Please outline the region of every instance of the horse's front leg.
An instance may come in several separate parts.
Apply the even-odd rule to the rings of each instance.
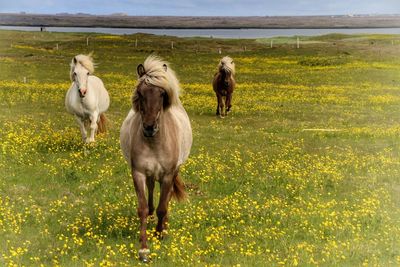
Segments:
[[[224,111],[224,105],[223,98],[222,96],[218,94],[217,97],[218,101],[217,116],[218,114],[221,118],[225,116]]]
[[[87,136],[87,132],[85,128],[84,121],[81,117],[75,115],[75,118],[79,125],[83,141],[86,141]]]
[[[153,215],[155,209],[154,206],[154,202],[153,193],[155,185],[155,182],[154,177],[148,177],[146,180],[146,182],[148,190],[148,200],[149,216]]]
[[[160,237],[162,237],[162,233],[165,228],[166,228],[166,224],[168,220],[168,208],[169,202],[171,198],[173,189],[173,182],[174,174],[169,174],[163,177],[161,184],[161,188],[159,204],[157,208],[157,213],[158,221],[157,225],[156,230]]]
[[[220,99],[221,97],[217,94],[216,93],[217,101],[217,106],[216,115],[219,116],[220,114]]]
[[[91,132],[90,133],[90,137],[85,141],[88,143],[93,142],[95,141],[94,137],[97,130],[98,125],[97,124],[99,117],[99,113],[96,111],[90,115],[90,128]]]
[[[232,93],[228,93],[226,97],[226,113],[229,113],[231,108]]]
[[[226,100],[226,96],[222,96],[221,99],[220,111],[221,113],[221,118],[224,118],[226,115],[226,109],[225,111],[226,105],[225,107]]]
[[[137,210],[140,221],[140,235],[139,239],[140,243],[139,255],[139,259],[144,262],[149,262],[149,257],[150,251],[147,246],[147,236],[146,232],[147,224],[147,217],[149,213],[149,209],[147,205],[145,194],[146,180],[146,176],[141,173],[136,171],[132,171],[132,175],[134,183],[135,190],[138,200],[138,208]]]

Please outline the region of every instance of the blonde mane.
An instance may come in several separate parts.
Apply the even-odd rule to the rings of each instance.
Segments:
[[[143,65],[145,73],[142,77],[139,77],[138,84],[144,81],[146,84],[150,84],[164,89],[168,95],[170,103],[172,106],[176,105],[180,103],[179,97],[180,87],[179,82],[174,71],[170,68],[169,63],[165,61],[154,55],[151,55],[146,58]]]
[[[220,70],[222,69],[229,72],[233,75],[235,74],[235,65],[233,61],[233,59],[228,56],[224,56],[220,61],[218,65],[218,69]]]
[[[73,74],[75,66],[78,64],[82,65],[84,68],[88,70],[91,75],[94,73],[95,65],[91,54],[87,55],[80,54],[80,55],[75,56],[72,60],[70,64],[70,77],[72,81],[73,79]]]

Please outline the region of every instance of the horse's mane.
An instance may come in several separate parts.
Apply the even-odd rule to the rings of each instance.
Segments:
[[[79,64],[81,65],[88,70],[90,74],[92,74],[94,73],[95,65],[93,61],[92,54],[86,55],[81,54],[76,56],[72,59],[70,66],[70,77],[72,81],[73,76],[73,72],[76,65]]]
[[[169,63],[154,55],[151,55],[146,58],[143,65],[145,72],[143,76],[139,77],[138,84],[142,82],[156,86],[164,89],[168,96],[170,105],[176,105],[180,102],[179,97],[180,87],[179,82],[174,71],[170,68]]]
[[[218,69],[220,70],[224,70],[229,72],[234,75],[235,73],[235,65],[233,61],[233,59],[228,56],[224,56],[220,61],[218,65]]]

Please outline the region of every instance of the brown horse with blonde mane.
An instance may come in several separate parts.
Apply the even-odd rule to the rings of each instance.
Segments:
[[[232,96],[235,86],[235,81],[234,77],[235,71],[235,66],[232,58],[225,56],[220,61],[218,67],[218,72],[214,75],[213,84],[213,88],[216,94],[217,98],[217,106],[216,115],[222,118],[226,116],[230,112],[231,106]]]
[[[168,205],[172,195],[178,200],[183,200],[185,196],[184,185],[179,175],[179,166],[185,162],[189,155],[192,143],[192,131],[188,116],[179,99],[179,83],[174,73],[167,63],[154,56],[149,56],[142,64],[138,65],[137,70],[139,78],[137,86],[132,98],[133,106],[123,123],[120,135],[121,147],[125,158],[130,166],[138,202],[138,215],[140,219],[140,242],[139,257],[141,261],[148,262],[150,252],[148,248],[146,231],[147,223],[147,217],[154,212],[153,192],[156,180],[160,183],[160,200],[156,211],[158,219],[156,230],[160,237],[166,226]],[[146,185],[148,190],[148,200],[146,200]]]

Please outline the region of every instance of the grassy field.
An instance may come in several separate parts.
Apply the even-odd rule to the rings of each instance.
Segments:
[[[136,199],[127,164],[123,160],[119,146],[119,128],[131,105],[131,96],[136,80],[136,66],[153,52],[169,61],[179,77],[183,90],[181,98],[192,122],[194,141],[190,158],[181,171],[190,196],[189,201],[182,203],[171,202],[168,236],[161,242],[151,239],[152,266],[399,266],[400,259],[400,37],[387,35],[352,36],[336,35],[302,38],[307,41],[298,50],[293,38],[280,38],[271,50],[268,40],[227,40],[192,38],[183,39],[145,35],[112,36],[108,35],[0,31],[0,266],[140,266],[137,257],[139,223],[136,214]],[[69,63],[75,54],[93,52],[98,65],[96,73],[104,82],[111,96],[111,105],[107,115],[110,121],[110,132],[99,136],[95,145],[85,145],[81,142],[79,130],[72,116],[65,112],[64,97],[69,85]],[[238,83],[233,99],[233,112],[225,120],[215,117],[216,101],[210,84],[219,59],[218,49],[235,59]],[[149,233],[155,230],[155,221],[150,221]]]

